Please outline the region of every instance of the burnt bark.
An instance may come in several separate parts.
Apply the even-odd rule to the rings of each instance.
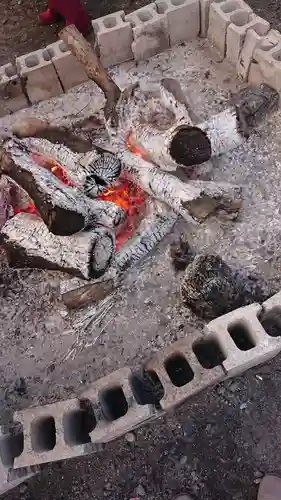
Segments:
[[[65,272],[84,279],[89,279],[98,278],[104,274],[111,262],[114,252],[114,236],[108,229],[100,228],[84,231],[68,237],[57,236],[49,232],[42,220],[38,216],[31,214],[21,213],[6,222],[0,233],[1,242],[6,252],[10,267],[21,268],[25,267],[54,270]]]
[[[39,166],[31,159],[28,149],[22,144],[11,140],[3,146],[0,156],[1,165],[0,169],[0,173],[5,174],[16,182],[19,186],[25,190],[33,201],[44,222],[52,233],[63,236],[71,235],[89,227],[94,227],[98,225],[103,225],[109,227],[116,227],[124,218],[124,212],[115,204],[98,200],[92,200],[85,195],[81,190],[66,185],[58,179],[49,170]]]
[[[181,283],[181,294],[183,302],[197,315],[206,319],[213,319],[240,307],[245,306],[254,302],[262,302],[271,296],[274,292],[266,282],[262,278],[251,273],[246,269],[234,269],[227,265],[220,256],[211,254],[198,254],[193,261],[187,268]]]

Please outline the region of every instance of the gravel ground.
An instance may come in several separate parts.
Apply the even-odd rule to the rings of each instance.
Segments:
[[[107,499],[127,500],[132,496],[154,500],[169,499],[185,489],[196,499],[254,499],[260,477],[266,472],[281,472],[279,436],[281,428],[278,393],[280,382],[279,357],[271,363],[205,392],[190,400],[176,413],[138,431],[134,443],[128,443],[125,438],[108,445],[104,451],[91,457],[48,466],[41,475],[3,497],[7,500],[26,499]],[[62,360],[75,338],[72,332],[62,335],[77,321],[77,314],[66,315],[58,299],[59,275],[35,271],[10,271],[2,259],[0,332],[1,418],[5,419],[6,411],[58,400],[77,394],[92,380],[126,364],[136,367],[164,345],[203,326],[187,309],[181,306],[178,291],[180,277],[173,276],[166,244],[187,228],[180,222],[172,234],[159,247],[153,256],[129,274],[123,291],[117,297],[112,313],[113,319],[96,346],[78,351],[74,359]],[[260,270],[275,286],[280,285],[280,218],[279,199],[280,157],[280,112],[276,114],[245,146],[214,163],[213,178],[238,183],[244,187],[244,204],[238,221],[221,223],[215,217],[205,223],[195,232],[190,230],[190,241],[196,248],[215,249],[228,261]],[[239,86],[226,64],[211,63],[206,42],[199,41],[158,56],[137,68],[127,65],[113,73],[119,84],[153,76],[156,81],[162,76],[172,75],[179,79],[190,96],[197,113],[203,119],[225,108],[229,97]],[[100,95],[88,84],[55,101],[40,104],[35,110],[36,114],[53,116],[53,122],[85,116],[101,105]],[[18,381],[21,376],[26,382],[26,391],[19,396]],[[99,332],[90,329],[85,336],[85,343]],[[13,115],[0,123],[7,126],[14,120]],[[19,114],[26,115],[32,111],[28,110]]]

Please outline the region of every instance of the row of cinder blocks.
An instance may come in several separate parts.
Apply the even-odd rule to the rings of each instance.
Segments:
[[[21,411],[14,413],[14,425],[22,430],[14,438],[14,446],[5,453],[1,452],[1,439],[0,443],[0,455],[10,459],[5,461],[16,470],[45,463],[88,454],[100,449],[102,445],[119,437],[131,430],[154,419],[184,402],[188,398],[209,386],[242,372],[273,357],[281,351],[281,291],[261,305],[254,304],[236,310],[212,321],[206,326],[203,335],[188,332],[185,337],[161,351],[146,364],[142,375],[134,373],[128,368],[121,369],[93,383],[79,398]]]
[[[281,35],[278,31],[270,29],[270,24],[265,20],[254,14],[251,8],[242,0],[210,0],[209,5],[209,13],[208,36],[211,42],[216,48],[222,60],[226,58],[236,69],[238,76],[252,85],[257,86],[262,83],[266,83],[281,93]]]
[[[205,3],[198,0],[159,0],[127,15],[122,10],[92,21],[102,64],[106,67],[122,63],[131,60],[139,61],[144,60],[162,51],[175,44],[196,38],[203,31],[200,27],[200,8]],[[87,81],[87,77],[82,66],[68,50],[64,43],[59,41],[45,48],[17,58],[15,67],[10,64],[0,68],[0,116],[10,112],[14,112],[27,106],[59,95],[77,85]],[[23,92],[23,82],[26,86]]]

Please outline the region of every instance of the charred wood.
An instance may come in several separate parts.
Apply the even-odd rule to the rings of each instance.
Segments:
[[[274,292],[262,278],[251,273],[246,269],[234,269],[227,265],[220,256],[211,254],[198,254],[193,261],[187,268],[181,283],[181,294],[183,302],[196,314],[201,317],[208,319],[213,319],[240,307],[256,302],[261,303],[271,296]]]
[[[102,276],[108,268],[114,254],[114,236],[108,229],[100,228],[82,232],[68,237],[54,235],[48,231],[48,229],[40,218],[32,214],[21,213],[6,222],[0,233],[2,245],[6,251],[8,260],[11,267],[20,268],[24,267],[56,270],[68,273],[88,280]]]

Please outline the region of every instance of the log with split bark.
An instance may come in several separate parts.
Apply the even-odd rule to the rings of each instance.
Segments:
[[[69,309],[73,309],[83,307],[92,302],[98,302],[112,292],[121,285],[126,273],[130,267],[144,259],[171,230],[176,222],[177,218],[176,214],[161,203],[152,201],[149,205],[146,218],[141,223],[137,231],[130,241],[119,250],[113,260],[111,265],[105,274],[100,280],[93,283],[87,284],[75,281],[74,287],[71,283],[69,288],[64,287],[62,294],[62,300]]]
[[[1,231],[1,243],[5,249],[10,266],[18,268],[27,267],[62,271],[87,280],[100,277],[105,273],[111,262],[114,252],[115,239],[113,234],[109,229],[103,228],[98,228],[87,231],[81,231],[80,233],[67,237],[54,235],[48,229],[42,220],[34,214],[20,213],[7,221]]]
[[[267,85],[263,85],[258,89],[245,89],[237,94],[232,107],[215,116],[203,123],[194,125],[196,118],[178,83],[171,79],[163,79],[160,86],[160,99],[164,108],[168,109],[174,114],[174,124],[163,133],[149,123],[144,123],[144,111],[147,106],[147,97],[138,85],[133,85],[121,92],[100,64],[94,50],[77,30],[74,26],[69,26],[60,32],[60,37],[68,46],[81,63],[85,65],[89,77],[103,90],[106,100],[107,113],[105,115],[112,142],[119,149],[129,140],[132,147],[136,147],[141,150],[144,157],[155,163],[163,169],[176,169],[178,165],[187,167],[205,162],[212,156],[224,153],[242,144],[268,113],[277,108],[279,97],[277,92]]]
[[[18,140],[10,140],[3,145],[0,154],[0,174],[4,174],[12,179],[22,188],[27,192],[48,228],[52,233],[63,236],[71,235],[87,228],[91,228],[100,225],[113,228],[117,227],[124,219],[125,214],[118,206],[113,203],[90,199],[85,195],[81,189],[65,185],[49,170],[36,164],[31,157],[31,151],[27,149],[25,145]]]

